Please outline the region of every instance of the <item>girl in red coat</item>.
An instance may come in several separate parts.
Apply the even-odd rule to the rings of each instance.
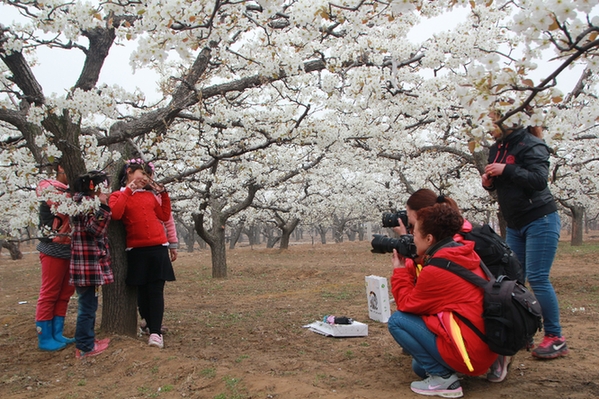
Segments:
[[[122,186],[121,190],[113,193],[110,198],[110,205],[114,220],[122,220],[126,230],[126,238],[128,269],[126,283],[138,287],[138,307],[146,322],[150,333],[148,345],[160,348],[164,346],[161,330],[164,310],[164,287],[166,281],[175,281],[175,275],[169,255],[169,244],[163,223],[168,221],[171,215],[171,205],[170,198],[164,187],[155,183],[150,177],[153,173],[153,165],[140,159],[133,159],[126,162],[119,176]],[[156,197],[157,193],[161,197],[159,202]]]
[[[441,257],[459,264],[486,278],[480,266],[480,259],[474,251],[474,242],[460,240],[459,236],[454,237],[462,228],[465,220],[447,198],[440,196],[435,205],[417,211],[413,231],[418,257],[417,262],[407,262],[394,250],[392,261],[394,270],[391,280],[391,288],[398,310],[389,319],[388,328],[394,338],[413,358],[413,370],[424,380],[411,383],[411,391],[428,396],[459,397],[463,395],[457,373],[474,376],[484,374],[497,357],[479,337],[452,313],[457,312],[472,322],[475,326],[484,332],[483,311],[483,291],[477,287],[450,272],[437,267],[425,267],[432,257]],[[424,266],[418,275],[414,264],[420,264]]]

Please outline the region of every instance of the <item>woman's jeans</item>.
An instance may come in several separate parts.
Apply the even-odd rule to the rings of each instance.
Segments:
[[[544,334],[561,337],[560,315],[558,301],[553,287],[549,279],[550,270],[557,250],[561,227],[561,222],[558,214],[555,212],[544,216],[519,229],[507,228],[506,242],[515,253],[522,264],[523,272],[529,282],[530,286],[541,306],[544,326]]]
[[[76,289],[78,296],[78,312],[75,335],[76,344],[76,348],[82,351],[87,352],[93,350],[95,346],[95,334],[94,330],[96,317],[96,313],[98,306],[98,298],[96,295],[96,286],[78,287]]]
[[[443,361],[436,345],[436,336],[429,330],[420,316],[399,311],[393,313],[388,321],[388,328],[391,334],[398,344],[413,357],[412,365],[413,371],[423,379],[430,375],[446,376],[455,372]]]

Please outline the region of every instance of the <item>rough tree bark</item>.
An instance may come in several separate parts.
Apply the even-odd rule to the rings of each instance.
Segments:
[[[240,224],[231,229],[231,232],[229,245],[229,249],[234,249],[241,236],[242,232],[244,228],[244,222],[240,222]]]
[[[23,258],[23,255],[20,249],[20,246],[18,242],[11,241],[5,240],[0,240],[0,243],[2,248],[6,248],[9,252],[11,257],[11,260],[18,260]]]
[[[294,232],[300,221],[300,218],[294,217],[289,220],[284,219],[279,212],[275,212],[274,216],[276,225],[281,231],[280,242],[280,249],[289,249],[290,236]]]
[[[582,246],[583,244],[584,219],[585,209],[583,206],[578,205],[574,205],[569,208],[572,214],[572,223],[571,246]]]
[[[112,261],[112,268],[115,279],[114,283],[102,286],[102,291],[103,296],[102,305],[102,317],[101,330],[131,336],[135,336],[137,332],[137,291],[136,287],[126,286],[125,281],[127,272],[127,268],[125,236],[126,236],[124,225],[119,221],[111,220],[109,227],[109,242]]]
[[[320,236],[321,240],[321,244],[326,244],[326,234],[328,230],[329,229],[321,225],[318,225],[316,228],[318,233]]]

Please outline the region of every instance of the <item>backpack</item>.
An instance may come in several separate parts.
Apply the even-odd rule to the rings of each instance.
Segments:
[[[467,319],[456,312],[453,313],[480,337],[489,347],[495,353],[506,356],[512,356],[525,347],[532,338],[542,327],[542,318],[541,307],[533,293],[518,281],[502,275],[496,279],[482,261],[481,267],[491,281],[488,281],[460,265],[443,258],[431,258],[428,264],[447,270],[477,286],[484,290],[483,314],[485,329],[485,335]]]
[[[524,278],[520,262],[515,254],[510,248],[502,237],[495,232],[487,223],[481,226],[473,227],[472,231],[466,233],[461,231],[460,234],[466,240],[475,242],[475,251],[493,275],[497,278],[502,275],[506,276],[511,280],[516,280],[524,284]]]

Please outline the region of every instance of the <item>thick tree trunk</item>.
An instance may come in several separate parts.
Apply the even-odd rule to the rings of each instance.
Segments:
[[[112,262],[112,268],[115,279],[114,283],[103,286],[102,315],[101,329],[106,332],[132,336],[137,335],[137,288],[125,285],[127,270],[125,231],[123,224],[119,221],[111,220],[109,227],[109,240]]]
[[[281,236],[276,236],[272,235],[267,238],[267,245],[266,247],[270,249],[273,248],[276,244],[281,238]]]
[[[225,237],[225,232],[224,228],[218,228],[216,232],[214,242],[210,245],[212,262],[212,278],[227,278],[226,246]]]
[[[263,233],[266,238],[266,247],[269,248],[273,248],[276,243],[280,240],[279,229],[269,226],[265,226]]]
[[[294,218],[294,219],[286,225],[281,227],[281,231],[282,231],[280,247],[282,249],[288,249],[289,247],[290,237],[295,230],[301,220],[298,218]]]
[[[251,245],[259,245],[261,242],[260,227],[259,223],[251,226],[250,230],[251,240]]]
[[[287,234],[286,233],[284,230],[280,239],[280,244],[279,248],[282,249],[287,249],[289,248],[290,238],[291,233]]]
[[[242,233],[244,227],[244,223],[242,221],[236,228],[232,229],[231,234],[231,236],[229,244],[229,249],[234,249]]]
[[[351,229],[347,231],[348,240],[351,242],[354,242],[356,240],[357,232],[355,230]]]
[[[328,229],[323,227],[323,226],[318,225],[317,230],[320,236],[321,240],[321,244],[326,244],[326,233]]]
[[[191,225],[185,225],[185,230],[187,233],[184,239],[186,245],[186,249],[188,253],[192,253],[194,251],[195,237],[195,231],[194,226],[190,224]]]
[[[23,258],[23,255],[20,249],[19,243],[17,242],[9,241],[5,240],[1,240],[1,246],[4,248],[8,249],[9,252],[11,257],[11,260],[18,260]]]
[[[343,236],[343,227],[339,225],[334,225],[333,228],[333,238],[336,244],[337,243],[341,243],[344,241]]]
[[[572,213],[572,227],[571,242],[571,246],[583,246],[583,229],[584,225],[583,220],[585,212],[585,208],[582,206],[571,206],[570,209]]]
[[[358,232],[358,240],[360,241],[364,241],[366,233],[365,223],[359,223],[357,228]]]
[[[242,232],[246,234],[248,237],[249,245],[252,246],[260,244],[261,240],[260,239],[260,230],[259,226],[255,223],[254,223],[249,226],[244,227],[243,231]]]

